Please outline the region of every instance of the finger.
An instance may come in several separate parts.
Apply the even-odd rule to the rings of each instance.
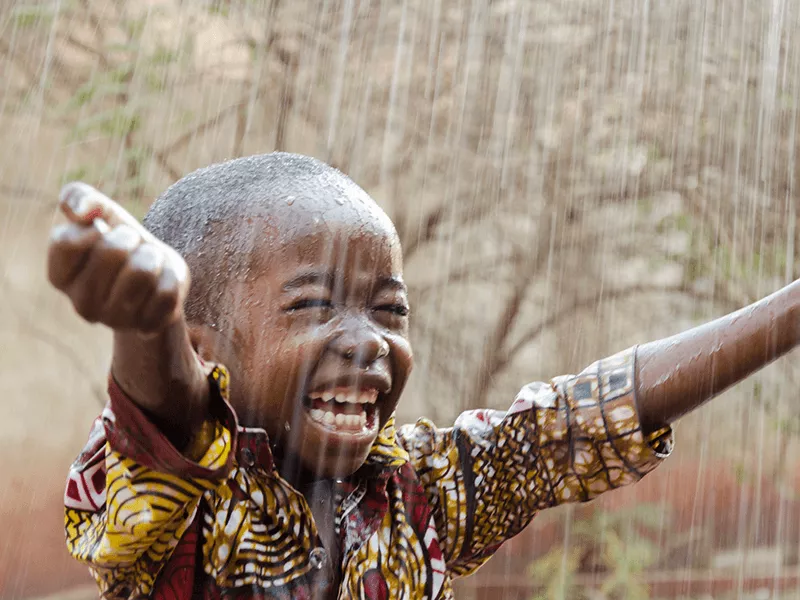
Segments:
[[[122,268],[113,285],[105,305],[105,322],[113,327],[127,327],[138,329],[141,322],[143,304],[155,293],[163,266],[164,254],[158,246],[146,243],[139,246],[131,256],[126,265]]]
[[[75,182],[64,185],[59,196],[59,205],[62,211],[69,220],[76,223],[89,224],[96,219],[100,219],[106,222],[112,228],[121,224],[125,224],[138,230],[143,237],[145,230],[137,220],[118,204],[94,188],[82,182]]]
[[[190,275],[187,263],[179,253],[169,246],[166,246],[167,262],[170,268],[171,274],[175,279],[181,301],[187,295],[190,284]]]
[[[65,290],[78,273],[88,257],[90,251],[101,237],[102,233],[96,226],[85,226],[72,223],[68,223],[54,228],[51,233],[47,259],[48,279],[59,290]]]
[[[155,333],[163,329],[176,320],[181,315],[181,293],[179,279],[171,265],[165,265],[161,273],[155,292],[143,305],[141,309],[142,320],[141,325],[141,331],[147,334]]]
[[[89,252],[85,263],[66,289],[79,315],[89,322],[96,322],[102,319],[109,294],[121,270],[129,261],[132,255],[141,242],[141,238],[136,231],[124,224],[112,230],[100,239]]]

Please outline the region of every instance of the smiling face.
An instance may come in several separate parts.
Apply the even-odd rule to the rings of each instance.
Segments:
[[[413,364],[408,335],[408,298],[403,280],[400,244],[391,222],[370,200],[327,200],[318,198],[305,207],[303,202],[283,204],[273,220],[254,219],[248,226],[255,243],[249,275],[226,291],[231,309],[227,317],[234,335],[216,339],[212,353],[228,366],[232,374],[231,399],[242,425],[265,428],[285,463],[298,464],[317,477],[345,477],[361,467],[380,430],[395,409]]]

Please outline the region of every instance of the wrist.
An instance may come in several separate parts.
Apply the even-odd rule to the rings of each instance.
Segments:
[[[114,349],[111,374],[123,392],[136,404],[154,418],[164,430],[174,431],[176,438],[188,439],[196,429],[200,427],[208,414],[209,385],[201,363],[190,343],[185,321],[181,318],[157,334],[145,337],[134,331],[117,331],[114,335]]]

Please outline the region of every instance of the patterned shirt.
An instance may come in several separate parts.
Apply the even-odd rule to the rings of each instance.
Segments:
[[[365,464],[352,477],[333,483],[339,564],[333,565],[322,543],[306,498],[278,475],[265,431],[238,427],[235,414],[227,402],[227,374],[221,366],[210,369],[216,439],[197,463],[178,452],[112,381],[109,387],[110,403],[94,423],[87,446],[70,469],[65,496],[65,522],[68,551],[88,566],[104,598],[218,598],[224,594],[244,598],[312,598],[332,593],[331,584],[339,580],[338,598],[452,598],[451,579],[472,572],[492,556],[502,543],[523,530],[539,510],[566,502],[583,501],[640,479],[672,451],[672,432],[668,428],[645,438],[640,429],[634,395],[634,349],[595,363],[580,374],[524,386],[509,411],[475,410],[463,413],[451,428],[437,429],[428,419],[397,429],[392,418],[383,428]]]

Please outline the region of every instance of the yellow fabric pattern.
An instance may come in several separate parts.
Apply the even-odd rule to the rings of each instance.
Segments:
[[[220,469],[235,449],[234,460],[217,481],[159,472],[124,457],[103,441],[102,427],[93,430],[88,448],[72,468],[65,498],[67,546],[74,557],[89,565],[105,598],[191,598],[200,584],[211,597],[234,591],[243,597],[310,598],[331,583],[340,566],[340,598],[452,598],[452,578],[475,571],[503,542],[521,531],[540,510],[566,502],[586,501],[606,491],[637,481],[671,452],[672,434],[668,428],[645,438],[639,425],[635,400],[634,349],[596,363],[579,374],[524,386],[509,411],[479,410],[463,413],[451,428],[440,429],[425,419],[397,430],[391,418],[377,439],[364,468],[350,479],[333,485],[338,501],[336,519],[341,545],[341,566],[328,564],[307,500],[273,470],[266,433],[239,428],[237,448],[233,448],[231,431],[218,423],[214,441],[199,462],[201,467]],[[204,579],[182,577],[175,561],[190,563],[199,556],[196,567]],[[136,430],[141,447],[162,451],[164,440],[142,441],[142,429]],[[218,390],[227,391],[227,377],[222,369],[213,371]],[[191,545],[184,553],[175,551],[181,539]],[[174,463],[155,457],[175,473]],[[115,431],[127,431],[120,421]]]
[[[67,508],[65,514],[68,550],[74,558],[89,565],[103,596],[147,596],[152,592],[155,579],[194,517],[202,492],[218,487],[217,483],[201,480],[190,481],[147,469],[113,451],[106,444],[106,503],[104,509],[94,513]],[[214,468],[225,463],[231,448],[231,437],[228,429],[218,426],[215,439],[198,463],[203,467]]]
[[[662,430],[645,438],[639,426],[635,403],[634,361],[636,352],[632,349],[594,364],[577,376],[558,377],[549,384],[535,382],[523,388],[509,411],[477,410],[462,414],[451,429],[438,429],[427,419],[401,429],[399,435],[431,500],[449,569],[458,576],[471,573],[491,556],[499,543],[519,533],[539,510],[569,502],[587,501],[602,493],[637,481],[671,452],[672,440],[671,429]]]

